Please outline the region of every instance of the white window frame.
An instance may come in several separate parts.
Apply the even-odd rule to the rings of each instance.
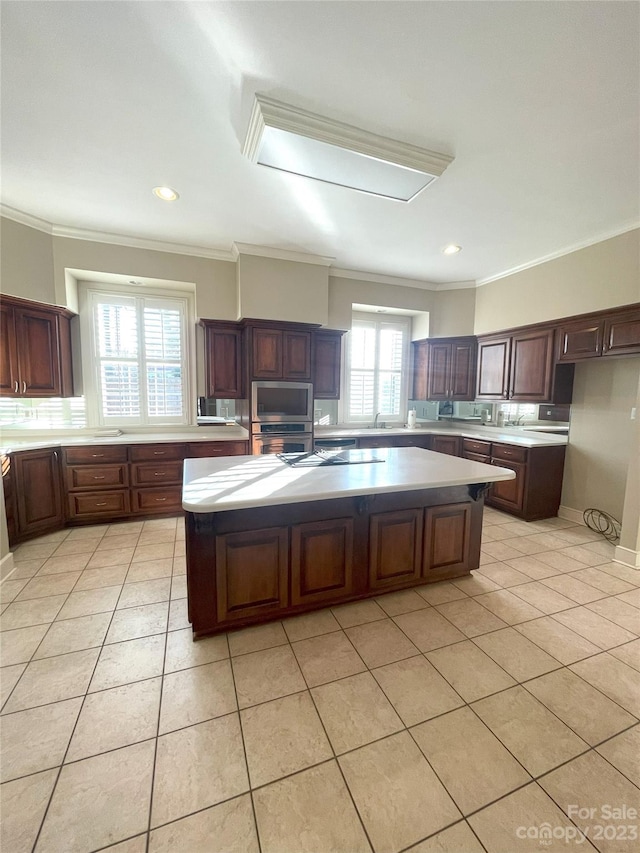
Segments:
[[[86,401],[87,427],[146,427],[151,429],[171,425],[191,425],[195,423],[194,383],[195,373],[195,343],[193,331],[195,327],[195,308],[192,294],[163,289],[137,288],[91,282],[79,283],[79,306],[83,388]],[[139,313],[144,304],[174,306],[180,311],[181,317],[183,348],[181,364],[183,378],[182,389],[182,417],[148,416],[145,382],[141,396],[141,411],[139,416],[131,417],[124,416],[108,417],[103,414],[101,401],[100,361],[97,357],[97,344],[94,317],[94,307],[97,301],[105,297],[134,299]],[[143,329],[140,328],[139,347],[143,345]]]
[[[392,325],[403,332],[403,340],[401,374],[400,409],[399,413],[392,413],[380,411],[380,421],[385,422],[403,423],[408,404],[410,363],[411,317],[385,313],[382,315],[364,312],[352,312],[352,323],[363,322],[374,324],[376,331],[376,373],[379,368],[378,364],[379,348],[379,330],[384,325]],[[376,412],[361,416],[350,416],[351,333],[349,330],[343,339],[343,367],[342,386],[344,390],[340,404],[339,418],[341,422],[357,425],[373,422]],[[377,381],[374,385],[377,394]]]

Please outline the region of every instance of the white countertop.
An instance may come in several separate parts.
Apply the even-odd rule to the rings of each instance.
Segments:
[[[413,429],[405,428],[362,428],[354,429],[338,427],[316,427],[314,433],[315,439],[346,438],[425,434],[454,435],[478,440],[502,442],[527,447],[540,447],[552,445],[565,445],[569,442],[567,436],[543,433],[507,427],[503,428],[477,425],[470,426],[458,422],[450,424],[433,423],[428,425],[420,425]]]
[[[511,470],[417,448],[390,448],[382,452],[387,460],[377,463],[306,468],[289,466],[274,455],[189,459],[185,461],[183,483],[183,509],[196,513],[208,513],[381,493],[399,492],[515,479],[515,473]]]

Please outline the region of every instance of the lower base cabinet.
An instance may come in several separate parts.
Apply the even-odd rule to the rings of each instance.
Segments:
[[[352,518],[341,518],[293,525],[291,529],[291,602],[292,606],[308,604],[321,604],[335,600],[336,596],[350,596],[353,590],[354,523]]]
[[[382,591],[404,581],[419,581],[422,574],[422,542],[424,509],[409,509],[395,512],[376,513],[371,516],[369,536],[369,588]]]
[[[59,454],[58,450],[45,449],[41,450],[25,451],[4,458],[8,461],[3,466],[3,479],[5,483],[5,499],[7,503],[7,515],[11,522],[9,526],[10,544],[57,530],[64,526],[64,514]]]

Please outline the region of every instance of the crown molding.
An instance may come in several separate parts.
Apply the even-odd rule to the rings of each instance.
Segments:
[[[161,241],[145,238],[139,238],[130,236],[72,228],[61,226],[53,226],[53,236],[72,239],[117,245],[122,247],[135,248],[204,258],[232,262],[236,259],[232,251],[199,246]]]
[[[640,228],[640,221],[635,221],[622,226],[617,229],[601,233],[599,235],[569,246],[557,251],[509,269],[495,275],[476,280],[476,286],[479,287],[537,266],[599,243],[616,237]]]
[[[4,204],[0,204],[0,216],[51,235],[53,234],[54,226],[48,221],[22,211],[16,209]]]
[[[335,258],[282,249],[276,247],[264,246],[238,242],[234,242],[233,246],[236,252],[236,258],[241,254],[258,256],[263,257],[309,264],[325,266],[330,267]]]
[[[375,283],[409,287],[432,291],[436,291],[442,289],[443,285],[423,280],[418,280],[374,273],[358,270],[352,270],[332,267],[329,272],[329,277],[343,278],[355,280],[367,281]]]

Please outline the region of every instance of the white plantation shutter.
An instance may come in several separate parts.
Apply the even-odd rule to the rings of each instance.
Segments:
[[[90,297],[99,422],[106,425],[188,423],[188,412],[186,372],[186,301],[181,299],[129,296],[90,290]]]

